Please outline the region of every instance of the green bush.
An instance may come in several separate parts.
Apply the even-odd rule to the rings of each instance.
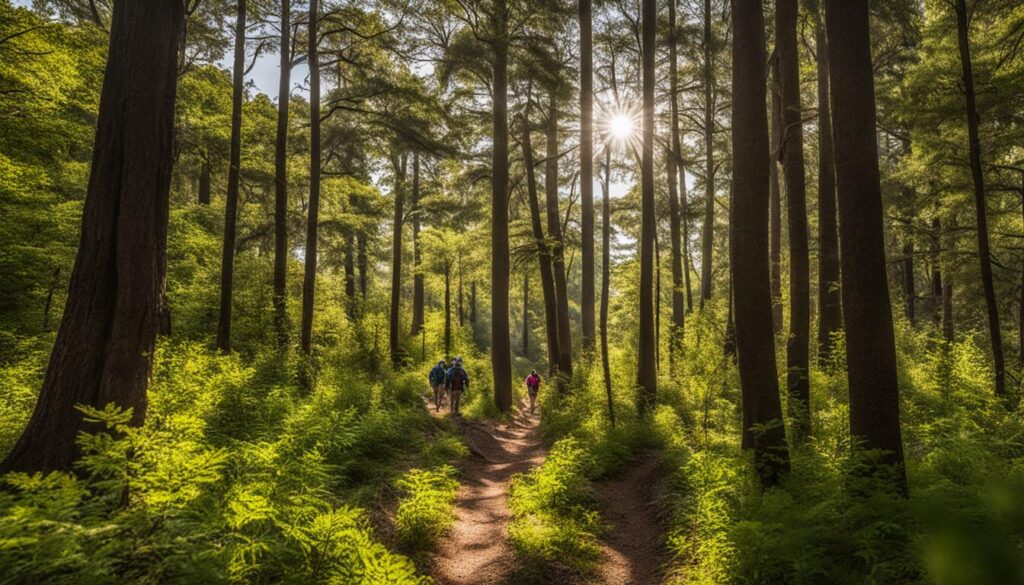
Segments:
[[[401,494],[396,517],[397,532],[402,543],[408,548],[423,550],[431,548],[438,538],[444,534],[454,521],[453,511],[455,498],[459,485],[455,468],[447,465],[434,470],[411,469],[395,482]]]

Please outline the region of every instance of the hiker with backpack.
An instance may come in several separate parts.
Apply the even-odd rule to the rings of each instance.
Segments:
[[[527,388],[530,401],[530,414],[534,413],[537,395],[539,390],[541,379],[536,370],[532,370],[530,374],[525,381]]]
[[[428,376],[429,383],[433,392],[435,407],[435,411],[439,412],[442,403],[445,390],[445,380],[447,372],[446,364],[445,360],[440,360],[438,364],[431,369]]]
[[[451,399],[451,412],[456,415],[460,414],[459,411],[460,400],[462,393],[468,389],[470,380],[467,372],[462,366],[462,361],[461,357],[456,357],[453,361],[452,367],[448,370],[445,380],[445,385],[450,393]]]

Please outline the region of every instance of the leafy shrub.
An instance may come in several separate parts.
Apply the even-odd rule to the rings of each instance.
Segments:
[[[456,468],[446,465],[434,470],[411,469],[395,482],[402,495],[397,509],[396,522],[397,532],[401,541],[407,548],[424,550],[431,547],[447,530],[454,520],[453,512],[455,498],[459,485]]]

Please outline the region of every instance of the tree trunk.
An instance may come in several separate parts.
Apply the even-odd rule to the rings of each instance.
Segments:
[[[789,234],[790,290],[790,327],[787,352],[788,407],[792,424],[792,438],[795,443],[802,443],[811,432],[809,408],[810,395],[809,372],[810,301],[808,231],[799,69],[799,51],[797,39],[798,0],[777,0],[775,18],[783,112],[782,119],[784,132],[781,154],[784,164]]]
[[[318,29],[318,10],[319,0],[311,0],[309,5],[308,58],[310,85],[310,182],[308,208],[308,218],[304,269],[301,337],[300,346],[302,352],[308,355],[310,351],[314,312],[314,305],[318,242],[318,224],[321,164],[320,95],[320,71],[318,49],[319,36]]]
[[[943,296],[942,273],[940,262],[941,234],[941,219],[936,215],[932,220],[931,245],[930,253],[931,271],[931,291],[933,303],[933,319],[936,329],[941,330],[942,320],[942,300]]]
[[[714,86],[715,80],[712,44],[712,23],[711,0],[704,0],[703,21],[703,69],[702,73],[704,89],[704,120],[706,177],[705,182],[705,213],[702,237],[701,291],[700,308],[703,308],[706,300],[710,300],[712,291],[712,256],[713,250],[715,189],[714,144],[715,119]]]
[[[458,276],[458,321],[460,329],[464,324],[465,318],[464,305],[463,282],[462,261],[460,253],[458,263],[459,263]]]
[[[472,281],[470,287],[470,306],[469,321],[474,330],[475,335],[475,327],[477,323],[477,305],[476,301],[477,297],[477,285],[475,281]]]
[[[775,333],[782,333],[784,326],[783,317],[781,244],[781,193],[778,161],[782,142],[782,101],[779,82],[780,75],[778,54],[774,53],[771,58],[770,86],[771,128],[771,157],[769,171],[770,191],[769,206],[770,224],[769,247],[773,324]]]
[[[209,205],[211,201],[211,171],[209,161],[204,157],[201,166],[198,193],[198,203],[202,205]]]
[[[732,110],[733,176],[730,249],[734,287],[736,343],[739,355],[739,369],[742,393],[744,444],[753,448],[756,469],[762,486],[775,486],[790,467],[781,409],[774,346],[768,250],[768,219],[770,154],[766,100],[766,65],[764,22],[761,0],[732,0],[732,18],[734,30],[733,55],[733,106]]]
[[[69,471],[79,453],[75,440],[79,432],[100,429],[84,422],[78,404],[101,409],[110,403],[132,411],[131,425],[142,425],[146,412],[146,396],[158,326],[158,308],[164,275],[173,146],[177,51],[183,34],[184,8],[178,0],[119,0],[114,7],[89,182],[83,211],[81,235],[64,311],[40,393],[30,420],[0,469],[4,472]]]
[[[1024,372],[1024,264],[1022,264],[1021,277],[1021,290],[1019,302],[1018,329],[1019,327],[1019,357],[1018,366]],[[1022,203],[1024,203],[1024,171],[1021,171],[1021,193]],[[1024,206],[1022,206],[1022,212],[1024,212]]]
[[[593,54],[592,41],[592,0],[580,0],[579,5],[581,74],[580,89],[580,175],[581,197],[581,312],[583,348],[585,352],[593,351],[595,339],[595,290],[594,217],[593,188]]]
[[[292,58],[291,45],[290,0],[281,0],[280,27],[280,45],[278,105],[275,145],[274,244],[273,301],[274,311],[274,325],[278,347],[283,348],[288,342],[289,327],[287,309],[288,219],[288,140]]]
[[[979,117],[977,112],[968,29],[968,16],[965,0],[955,0],[955,6],[958,42],[963,76],[963,89],[966,101],[970,164],[974,188],[977,227],[978,249],[982,279],[993,357],[995,392],[997,396],[1005,396],[1005,369],[1004,356],[992,270],[988,231],[984,178],[982,165],[979,132]]]
[[[943,336],[945,341],[952,343],[955,339],[954,315],[953,310],[953,292],[954,294],[951,265],[951,260],[947,259],[944,273],[942,281],[942,309],[943,313],[942,324]],[[952,256],[955,252],[956,244],[956,231],[958,224],[955,216],[951,216],[949,222],[949,228],[947,231],[947,238],[949,242],[947,248],[949,252],[946,257]]]
[[[913,239],[911,234],[906,234],[907,239],[904,243],[902,251],[903,255],[902,264],[902,281],[904,297],[904,308],[905,316],[912,326],[916,326],[916,313],[915,308],[916,294],[914,276],[914,259],[915,249]]]
[[[662,299],[661,286],[661,273],[660,240],[658,234],[656,221],[654,244],[654,258],[655,274],[654,278],[655,286],[654,292],[655,340],[654,342],[656,370],[660,375],[661,359],[660,349],[661,347],[660,339],[661,331],[661,303]]]
[[[669,151],[666,163],[670,219],[671,270],[672,276],[672,315],[669,342],[669,356],[670,368],[674,368],[676,355],[682,350],[684,326],[683,266],[681,244],[681,220],[677,186],[678,160],[681,156],[681,144],[679,136],[678,93],[678,69],[676,41],[676,0],[668,0],[669,60],[670,140]]]
[[[528,272],[524,270],[523,289],[522,329],[522,355],[524,358],[529,356],[529,281]]]
[[[602,258],[600,320],[601,352],[604,384],[606,393],[609,419],[611,425],[615,427],[615,414],[611,380],[610,363],[608,352],[608,321],[610,274],[610,244],[611,220],[609,192],[610,188],[610,159],[611,151],[606,146],[605,153],[605,174],[602,186]]]
[[[235,249],[237,212],[240,183],[240,164],[242,108],[244,85],[246,18],[246,0],[238,0],[237,7],[233,71],[233,88],[230,151],[230,163],[225,211],[225,227],[223,236],[219,317],[216,342],[218,348],[225,353],[230,351],[230,336],[232,312],[233,286],[233,264]]]
[[[558,174],[558,110],[554,89],[550,96],[548,125],[546,136],[545,187],[548,236],[553,244],[551,253],[555,292],[558,342],[558,355],[559,371],[567,375],[572,374],[572,350],[564,251],[564,240],[562,235],[558,194],[559,179]]]
[[[876,112],[867,2],[850,2],[846,0],[826,0],[826,20],[833,115],[840,237],[842,242],[841,267],[843,281],[842,302],[847,344],[850,434],[860,447],[882,450],[882,458],[865,462],[895,465],[897,487],[906,490],[901,435],[897,370],[892,316],[886,270],[883,216],[876,136]]]
[[[444,321],[445,349],[445,356],[451,356],[451,301],[451,265],[446,263],[445,270],[445,282],[444,305],[445,316]]]
[[[840,284],[840,254],[837,227],[835,171],[831,109],[830,105],[827,36],[820,9],[815,1],[812,13],[815,27],[816,41],[817,94],[818,108],[818,244],[819,252],[818,291],[818,360],[824,363],[832,358],[832,336],[842,328],[842,318]]]
[[[346,234],[345,245],[344,271],[345,277],[345,291],[347,307],[347,313],[350,319],[354,319],[356,314],[355,309],[358,302],[356,295],[355,258],[355,237],[353,233]]]
[[[512,406],[511,351],[509,312],[509,278],[508,155],[508,52],[509,40],[507,19],[509,14],[506,0],[495,0],[493,22],[494,37],[493,84],[493,131],[491,199],[492,251],[491,279],[492,283],[491,324],[491,358],[493,374],[495,404],[500,412],[508,412]]]
[[[394,205],[392,251],[392,279],[390,297],[389,332],[389,350],[393,366],[398,367],[401,363],[401,357],[399,343],[399,326],[401,287],[402,255],[402,237],[404,217],[404,185],[406,170],[407,154],[394,155],[392,160],[394,171]]]
[[[547,246],[541,220],[534,166],[535,166],[528,120],[524,120],[522,142],[522,146],[527,184],[527,192],[530,211],[532,232],[537,248],[544,308],[549,376],[555,375],[559,369],[560,361],[556,296],[551,266],[550,250]]]
[[[654,140],[655,37],[657,9],[655,0],[642,0],[642,82],[643,104],[641,174],[641,232],[640,251],[639,342],[637,383],[639,390],[638,411],[642,418],[653,413],[657,394],[657,371],[655,337],[655,323],[652,293],[654,287],[653,272],[655,228],[655,198],[653,144]]]
[[[424,278],[421,265],[421,252],[419,244],[419,235],[421,227],[421,211],[419,207],[420,186],[419,177],[420,167],[419,154],[417,150],[413,155],[413,174],[411,199],[412,213],[414,269],[413,306],[411,330],[411,335],[416,336],[423,327],[424,315]]]

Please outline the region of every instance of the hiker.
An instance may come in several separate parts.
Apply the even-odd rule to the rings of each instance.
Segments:
[[[456,357],[453,361],[453,365],[448,371],[445,380],[445,385],[450,393],[451,399],[451,412],[456,415],[459,415],[459,409],[461,394],[468,389],[470,380],[467,372],[462,366],[462,357]]]
[[[438,364],[431,369],[428,376],[430,385],[433,392],[435,407],[435,411],[439,412],[443,399],[445,388],[445,381],[447,369],[445,360],[440,360]]]
[[[533,369],[525,381],[527,388],[530,401],[530,414],[534,413],[537,395],[541,381],[540,375]]]

